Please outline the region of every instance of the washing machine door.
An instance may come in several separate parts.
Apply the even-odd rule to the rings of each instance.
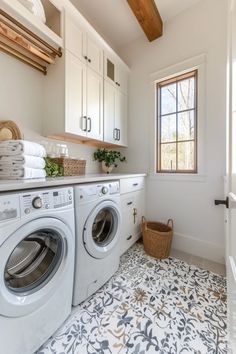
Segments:
[[[60,220],[53,218],[40,218],[31,221],[21,227],[8,237],[5,242],[1,245],[0,250],[0,314],[9,317],[16,317],[25,315],[38,309],[42,304],[46,302],[53,292],[57,291],[57,287],[66,269],[66,265],[68,261],[68,248],[72,241],[72,234],[69,228]]]
[[[85,247],[88,253],[93,257],[98,259],[100,258],[104,258],[112,252],[116,246],[119,238],[121,217],[119,211],[118,206],[115,202],[111,201],[103,201],[94,208],[88,217],[84,226],[83,239]]]

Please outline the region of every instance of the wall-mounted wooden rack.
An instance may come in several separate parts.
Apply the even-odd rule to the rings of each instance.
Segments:
[[[55,48],[23,25],[18,21],[4,11],[0,9],[0,50],[18,59],[45,74],[47,73],[47,69],[46,64],[54,64],[56,56],[61,57],[62,53],[60,48]]]

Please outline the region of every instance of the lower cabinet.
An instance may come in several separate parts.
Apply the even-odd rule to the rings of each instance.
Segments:
[[[121,236],[120,245],[120,254],[122,254],[136,242],[140,238],[141,234],[141,230],[142,216],[145,215],[145,194],[144,183],[142,183],[142,189],[133,191],[128,190],[126,193],[122,194],[122,185],[121,188],[121,196],[122,218]],[[131,182],[126,180],[121,182],[121,184],[125,182],[127,186]]]

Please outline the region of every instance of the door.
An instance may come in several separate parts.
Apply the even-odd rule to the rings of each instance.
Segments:
[[[86,47],[85,49],[86,36],[83,31],[78,25],[75,20],[66,14],[65,17],[65,46],[66,50],[68,50],[83,62],[86,63],[85,54]]]
[[[118,131],[117,138],[117,144],[126,146],[127,144],[127,96],[121,92],[117,89],[116,88],[115,95],[115,127]]]
[[[71,232],[67,226],[60,220],[52,218],[40,218],[29,222],[19,228],[7,238],[0,248],[0,257],[1,261],[0,268],[0,314],[9,317],[15,317],[24,316],[40,308],[57,289],[60,282],[64,274],[66,262],[70,261],[67,257],[69,244],[71,244],[72,236]]]
[[[228,130],[227,159],[226,193],[228,194],[228,208],[226,212],[226,255],[227,277],[228,299],[228,320],[230,344],[234,354],[236,351],[236,138],[235,134],[236,124],[236,6],[235,1],[231,1],[232,7],[229,16],[229,70],[228,85],[229,83],[229,107],[228,122],[227,126]]]
[[[65,112],[66,116],[65,121],[65,129],[66,133],[69,133],[82,136],[86,136],[87,123],[85,111],[86,107],[86,66],[78,58],[68,51],[66,51],[66,66],[65,99]]]
[[[119,238],[121,217],[119,212],[118,207],[115,202],[109,201],[103,201],[94,208],[91,213],[88,217],[84,226],[83,238],[85,247],[88,253],[93,257],[99,259],[104,258],[112,252],[117,243]]]
[[[87,124],[87,137],[92,138],[98,140],[103,140],[103,81],[102,77],[92,70],[87,67],[87,80],[86,87],[87,85],[86,95],[86,99],[87,105],[86,103],[87,110],[86,108]]]
[[[116,88],[111,84],[107,81],[105,79],[104,84],[104,141],[107,142],[112,143],[116,143],[118,137],[116,133],[118,132],[115,129],[115,106]]]
[[[87,35],[87,49],[86,53],[88,66],[89,67],[98,73],[98,74],[103,75],[103,51],[101,47],[99,45],[94,39]]]

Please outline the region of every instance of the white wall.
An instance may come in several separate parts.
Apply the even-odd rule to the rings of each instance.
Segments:
[[[0,120],[13,120],[17,124],[24,135],[25,139],[39,142],[46,139],[42,135],[43,96],[43,85],[45,78],[42,74],[34,69],[7,55],[0,52]],[[92,155],[95,150],[94,148],[77,144],[67,144],[69,148],[69,153],[74,157],[87,159],[87,164],[86,173],[94,173],[99,172],[99,164],[93,161]]]
[[[174,240],[174,247],[194,254],[220,262],[224,262],[224,226],[223,207],[214,207],[214,199],[224,197],[223,188],[223,176],[225,172],[225,105],[226,67],[226,37],[227,1],[217,0],[204,0],[165,24],[163,37],[151,43],[142,37],[121,49],[122,56],[131,68],[129,118],[129,147],[126,152],[129,164],[123,166],[123,170],[152,172],[152,151],[154,144],[152,131],[154,118],[153,113],[154,102],[150,74],[198,55],[205,53],[207,58],[206,71],[205,124],[205,176],[199,180],[175,180],[170,177],[162,179],[154,176],[148,178],[147,189],[147,216],[151,219],[166,220],[171,216],[174,220],[175,235]]]

